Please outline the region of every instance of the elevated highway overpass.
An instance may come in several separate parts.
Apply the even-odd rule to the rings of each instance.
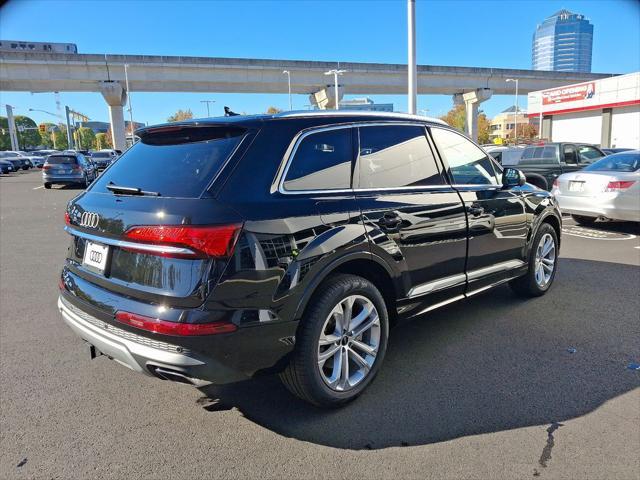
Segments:
[[[348,72],[341,79],[339,96],[344,92],[351,94],[405,94],[407,90],[407,65],[397,64],[254,59],[166,56],[0,52],[0,91],[48,92],[52,91],[101,92],[109,107],[115,148],[123,148],[125,141],[123,108],[126,98],[124,65],[128,64],[129,88],[133,91],[146,92],[287,93],[287,83],[282,70],[291,71],[291,92],[297,94],[307,94],[322,108],[334,106],[335,100],[331,80],[323,73],[337,67]],[[417,94],[440,94],[453,95],[455,100],[466,104],[469,119],[468,133],[473,136],[478,104],[494,94],[513,94],[513,86],[504,81],[508,78],[519,78],[519,93],[524,95],[532,91],[613,76],[605,74],[534,71],[530,70],[421,65],[417,69],[418,75]]]

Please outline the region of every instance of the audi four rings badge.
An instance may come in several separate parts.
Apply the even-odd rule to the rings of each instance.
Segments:
[[[83,212],[81,217],[80,226],[88,228],[96,228],[98,225],[100,217],[97,213],[91,212]]]

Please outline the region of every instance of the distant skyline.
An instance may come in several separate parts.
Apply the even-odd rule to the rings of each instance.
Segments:
[[[299,1],[183,2],[122,2],[11,0],[0,7],[0,35],[1,39],[76,43],[80,53],[171,55],[394,63],[406,63],[406,4],[405,0],[366,2],[362,1],[320,2]],[[419,64],[531,69],[531,39],[537,25],[555,12],[564,8],[585,15],[595,27],[591,70],[596,73],[628,73],[640,70],[640,3],[635,0],[587,1],[417,1],[417,58]],[[211,115],[220,115],[225,104],[237,112],[262,113],[270,106],[288,109],[287,83],[284,75],[282,94],[162,93],[132,92],[134,120],[150,124],[163,122],[178,109],[191,109],[196,117],[206,116],[206,106],[200,100],[216,100],[211,106]],[[54,117],[38,112],[28,112],[29,108],[56,111],[54,93],[0,92],[0,103],[13,105],[17,115],[30,115],[36,122],[55,121]],[[99,93],[61,93],[60,101],[98,121],[108,121],[107,106]],[[427,116],[441,116],[452,107],[451,97],[443,95],[419,95],[418,110],[428,109]],[[491,117],[514,104],[514,96],[495,96],[480,106]],[[368,95],[377,103],[393,103],[396,111],[407,111],[405,95]],[[293,108],[299,110],[306,109],[309,102],[307,95],[293,95]],[[527,105],[524,94],[519,100],[520,105]],[[108,23],[108,19],[118,19],[115,25]],[[346,99],[364,96],[348,94]]]

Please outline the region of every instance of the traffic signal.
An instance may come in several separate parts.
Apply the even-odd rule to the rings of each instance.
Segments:
[[[47,129],[47,128],[46,124],[42,123],[40,124],[39,125],[39,132],[42,133],[46,133]]]

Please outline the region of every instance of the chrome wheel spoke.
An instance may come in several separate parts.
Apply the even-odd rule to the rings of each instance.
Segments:
[[[370,366],[365,359],[358,354],[358,353],[351,349],[350,350],[349,348],[348,353],[351,358],[360,368],[363,375],[366,375],[369,371],[371,367]]]
[[[361,351],[368,355],[375,356],[377,352],[377,347],[371,346],[363,342],[357,340],[353,340],[351,344],[352,348],[352,351],[355,347],[356,348]]]
[[[348,352],[346,348],[342,348],[339,355],[341,359],[341,367],[339,375],[339,380],[337,384],[338,389],[342,390],[346,390],[350,386],[349,381],[349,363]]]
[[[365,321],[360,324],[358,328],[352,331],[352,337],[358,337],[368,330],[373,326],[379,322],[379,318],[376,311]]]
[[[348,328],[349,330],[353,331],[367,319],[371,314],[372,309],[373,305],[368,304],[363,305],[360,313],[351,319]]]
[[[534,271],[536,283],[541,287],[546,286],[551,280],[555,266],[556,256],[556,248],[554,239],[550,234],[546,233],[541,238],[536,251],[535,271]]]
[[[318,355],[318,364],[322,366],[328,359],[333,357],[341,349],[341,345],[332,345]]]
[[[341,339],[341,336],[336,334],[335,333],[329,334],[322,333],[319,341],[319,345],[322,346],[338,343]]]

